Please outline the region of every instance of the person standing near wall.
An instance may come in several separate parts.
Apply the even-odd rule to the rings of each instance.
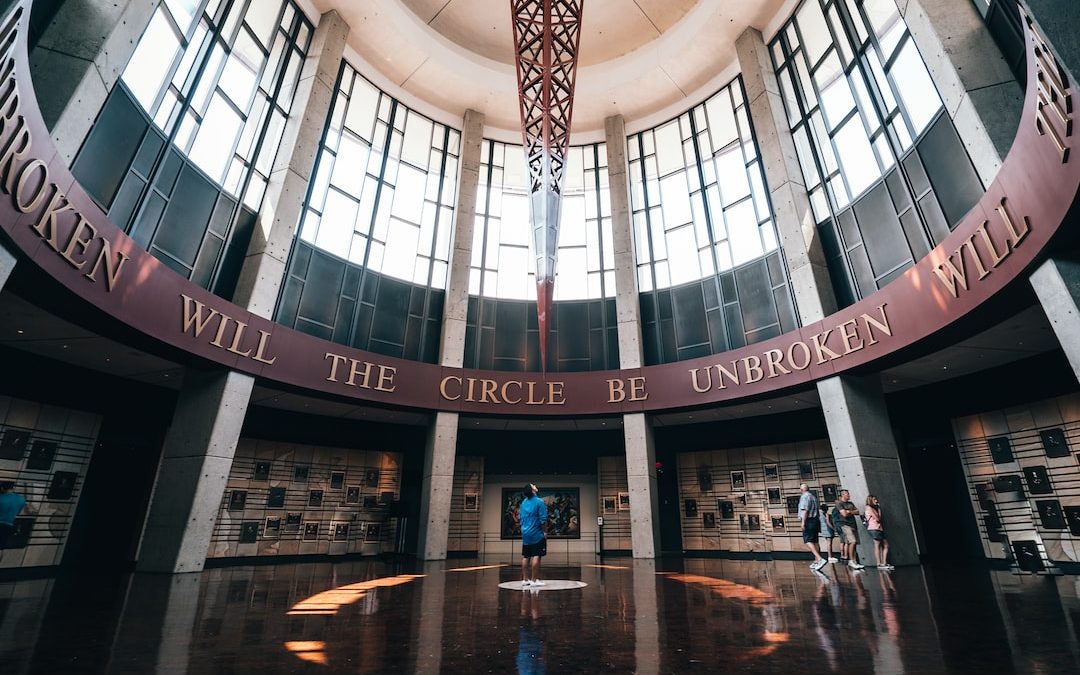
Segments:
[[[865,567],[857,561],[857,546],[859,542],[859,536],[856,516],[860,513],[856,506],[850,501],[850,494],[848,490],[842,490],[840,494],[840,501],[838,505],[841,522],[841,529],[843,541],[844,555],[848,560],[848,565],[853,569],[859,570]]]
[[[545,533],[548,515],[545,503],[537,497],[538,489],[535,485],[530,483],[523,488],[524,498],[519,508],[519,514],[522,537],[522,561],[521,566],[522,588],[542,586],[546,584],[539,578],[540,559],[546,554],[546,540]]]
[[[865,515],[868,534],[874,543],[875,557],[878,569],[886,571],[896,569],[887,562],[889,547],[882,520],[880,501],[873,495],[867,495]]]
[[[15,529],[15,520],[26,504],[25,498],[21,495],[14,492],[14,482],[0,482],[0,559],[2,557],[8,541]]]
[[[800,519],[803,541],[814,556],[814,561],[810,566],[813,571],[818,571],[828,563],[820,554],[818,541],[820,537],[821,528],[819,508],[816,497],[809,491],[808,484],[804,483],[800,485],[801,494],[798,513]]]

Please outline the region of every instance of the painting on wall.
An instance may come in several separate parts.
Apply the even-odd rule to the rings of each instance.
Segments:
[[[713,485],[711,470],[704,468],[698,470],[698,475],[697,473],[699,491],[704,492],[711,492]]]
[[[281,517],[266,517],[263,529],[263,538],[278,538],[281,530]]]
[[[20,549],[28,546],[36,519],[29,517],[16,517],[14,524],[14,528],[7,541],[6,548],[13,549]]]
[[[267,503],[267,508],[283,508],[285,501],[286,491],[286,487],[271,487],[268,492]]]
[[[721,519],[728,520],[733,520],[735,516],[734,509],[734,502],[727,500],[718,500],[718,509],[721,515]]]
[[[1041,526],[1047,529],[1066,529],[1066,522],[1059,500],[1036,500],[1035,504],[1039,515]]]
[[[804,481],[813,480],[815,475],[813,462],[809,461],[799,461],[799,469],[800,479]]]
[[[1045,453],[1047,457],[1065,457],[1069,455],[1069,447],[1063,429],[1059,428],[1054,428],[1040,431],[1040,437]]]
[[[362,507],[365,509],[374,509],[378,507],[378,498],[374,495],[367,495],[363,497]]]
[[[1020,570],[1032,572],[1038,572],[1043,571],[1045,567],[1036,542],[1031,540],[1013,542],[1013,550],[1015,557],[1015,561]]]
[[[284,531],[288,533],[296,533],[300,532],[302,520],[302,513],[287,513],[285,520]]]
[[[245,508],[247,496],[247,492],[242,490],[232,490],[230,496],[228,506],[228,510],[233,511],[241,511]]]
[[[319,522],[305,522],[303,528],[303,541],[313,541],[318,539],[319,535],[320,526]]]
[[[778,464],[772,463],[763,465],[764,477],[765,481],[769,483],[774,483],[779,482]]]
[[[0,437],[0,459],[13,460],[21,460],[28,446],[31,434],[29,430],[19,430],[8,427]]]
[[[1075,536],[1080,536],[1080,506],[1066,506],[1064,508],[1065,518],[1071,534]]]
[[[359,504],[361,499],[361,490],[360,486],[347,486],[344,502],[347,504]]]
[[[74,472],[66,471],[56,471],[53,475],[47,493],[47,499],[53,501],[66,501],[72,498],[78,474]]]
[[[57,450],[57,443],[51,441],[35,440],[32,445],[27,459],[26,470],[33,470],[48,471],[52,466]]]
[[[333,524],[333,541],[347,541],[349,533],[349,523],[341,522]]]
[[[251,479],[253,480],[264,481],[269,479],[271,468],[271,462],[260,461],[255,463]]]
[[[702,514],[703,524],[704,529],[716,529],[715,512],[707,512]]]
[[[323,490],[309,490],[309,498],[308,505],[317,507],[322,505],[323,500],[324,492]]]
[[[548,512],[547,539],[579,539],[581,535],[580,514],[580,492],[578,487],[563,487],[559,488],[542,488],[537,496],[544,501]],[[518,539],[521,535],[519,511],[523,496],[521,488],[502,488],[501,539]]]
[[[1014,457],[1010,441],[1007,436],[1002,436],[988,439],[988,444],[992,459],[994,464],[1000,464],[1014,461]]]
[[[377,523],[367,523],[364,539],[365,543],[379,542],[381,533],[380,525]]]
[[[255,543],[258,539],[260,524],[258,521],[246,521],[242,523],[241,530],[240,543]]]
[[[602,503],[602,513],[606,515],[616,513],[618,506],[618,501],[617,496],[604,496]]]
[[[786,510],[789,515],[797,515],[799,511],[799,504],[801,496],[799,495],[786,496]]]
[[[366,486],[371,487],[377,487],[380,479],[380,471],[377,469],[369,469],[365,471],[365,476],[364,481]]]
[[[771,518],[772,524],[772,529],[775,531],[785,531],[785,520],[783,516],[774,516]]]
[[[778,505],[782,503],[781,489],[778,487],[769,487],[767,490],[767,495],[768,503],[772,505]]]
[[[1023,469],[1028,488],[1031,494],[1043,495],[1046,494],[1052,494],[1053,491],[1046,466],[1031,466]]]
[[[698,505],[697,500],[693,499],[685,499],[684,502],[684,513],[687,518],[693,518],[697,516],[698,512]]]
[[[630,494],[627,492],[619,492],[618,495],[618,510],[628,510],[630,507]]]
[[[730,485],[733,490],[742,490],[745,486],[745,475],[744,471],[730,471]]]
[[[333,471],[330,475],[330,489],[339,490],[344,487],[345,477],[345,472],[339,471]]]
[[[294,465],[293,480],[296,481],[305,482],[309,480],[310,469],[310,465],[303,464],[303,465]]]
[[[822,487],[822,493],[823,501],[827,503],[832,503],[837,501],[838,495],[838,486],[835,484],[824,484]]]
[[[464,496],[463,510],[469,512],[474,512],[478,511],[478,493],[465,493]]]

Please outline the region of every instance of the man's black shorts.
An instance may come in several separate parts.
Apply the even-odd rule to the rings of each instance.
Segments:
[[[522,549],[522,558],[542,557],[546,555],[546,547],[547,541],[545,537],[538,542],[531,544],[523,544]]]
[[[0,523],[0,550],[5,549],[7,542],[14,531],[14,526]]]
[[[820,522],[818,518],[814,517],[808,517],[803,533],[803,542],[808,543],[817,542],[820,536]]]

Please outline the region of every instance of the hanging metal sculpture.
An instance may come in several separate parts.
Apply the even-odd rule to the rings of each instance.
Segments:
[[[536,264],[537,304],[541,368],[546,371],[548,323],[552,308],[561,206],[561,186],[569,140],[582,12],[584,0],[511,0],[516,57],[516,70],[524,151],[529,173],[530,213]]]

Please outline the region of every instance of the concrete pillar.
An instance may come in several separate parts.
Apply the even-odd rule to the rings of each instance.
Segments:
[[[467,109],[464,119],[461,142],[454,233],[444,305],[439,361],[442,366],[459,368],[463,365],[469,290],[471,252],[480,169],[480,151],[483,137],[484,115]],[[437,412],[427,438],[422,482],[417,555],[425,560],[441,560],[446,558],[449,520],[458,430],[458,414],[454,412]]]
[[[943,0],[897,0],[898,7],[941,96],[944,105],[985,187],[994,179],[1010,147],[1019,124],[1023,103],[1023,92],[997,47],[975,5],[969,1]]]
[[[1042,263],[1032,274],[1029,280],[1063,350],[1076,376],[1080,380],[1080,308],[1077,303],[1080,298],[1080,262],[1073,258],[1061,256],[1049,259]]]
[[[852,500],[862,512],[868,494],[873,494],[881,500],[885,526],[890,546],[889,562],[899,565],[917,564],[919,552],[898,453],[879,378],[874,375],[865,377],[839,376],[819,381],[817,387],[842,488],[850,490]],[[859,554],[863,564],[873,565],[873,544],[861,526]]]
[[[274,310],[296,228],[299,221],[325,124],[333,99],[349,27],[334,9],[323,14],[316,29],[302,69],[294,101],[293,112],[286,124],[279,150],[269,177],[267,189],[239,278],[233,301],[259,316],[269,319]]]
[[[661,672],[660,622],[658,614],[658,582],[655,560],[633,560],[634,643],[635,657],[634,672],[639,675],[655,675]]]
[[[229,371],[203,372],[187,369],[171,427],[167,433],[138,557],[137,570],[174,573],[202,571],[254,382],[253,376]]]
[[[636,256],[632,228],[632,213],[629,198],[629,180],[626,153],[627,144],[624,120],[620,115],[605,119],[605,137],[609,179],[609,196],[611,209],[616,285],[617,326],[621,369],[635,369],[643,366],[643,358]],[[623,429],[630,503],[632,555],[636,558],[654,558],[659,551],[659,512],[657,480],[655,470],[655,450],[652,427],[644,413],[632,413],[623,416]]]
[[[30,55],[31,74],[36,85],[36,94],[44,120],[51,130],[53,140],[61,157],[70,165],[127,63],[160,0],[67,0],[59,8]]]
[[[4,241],[0,240],[0,292],[3,289],[14,268],[17,261],[17,257],[13,251],[8,249],[8,245]]]
[[[807,191],[805,187],[777,81],[767,48],[759,31],[748,27],[736,41],[736,51],[741,70],[748,108],[753,124],[783,252],[786,260],[802,326],[812,323],[837,310],[827,265]]]

